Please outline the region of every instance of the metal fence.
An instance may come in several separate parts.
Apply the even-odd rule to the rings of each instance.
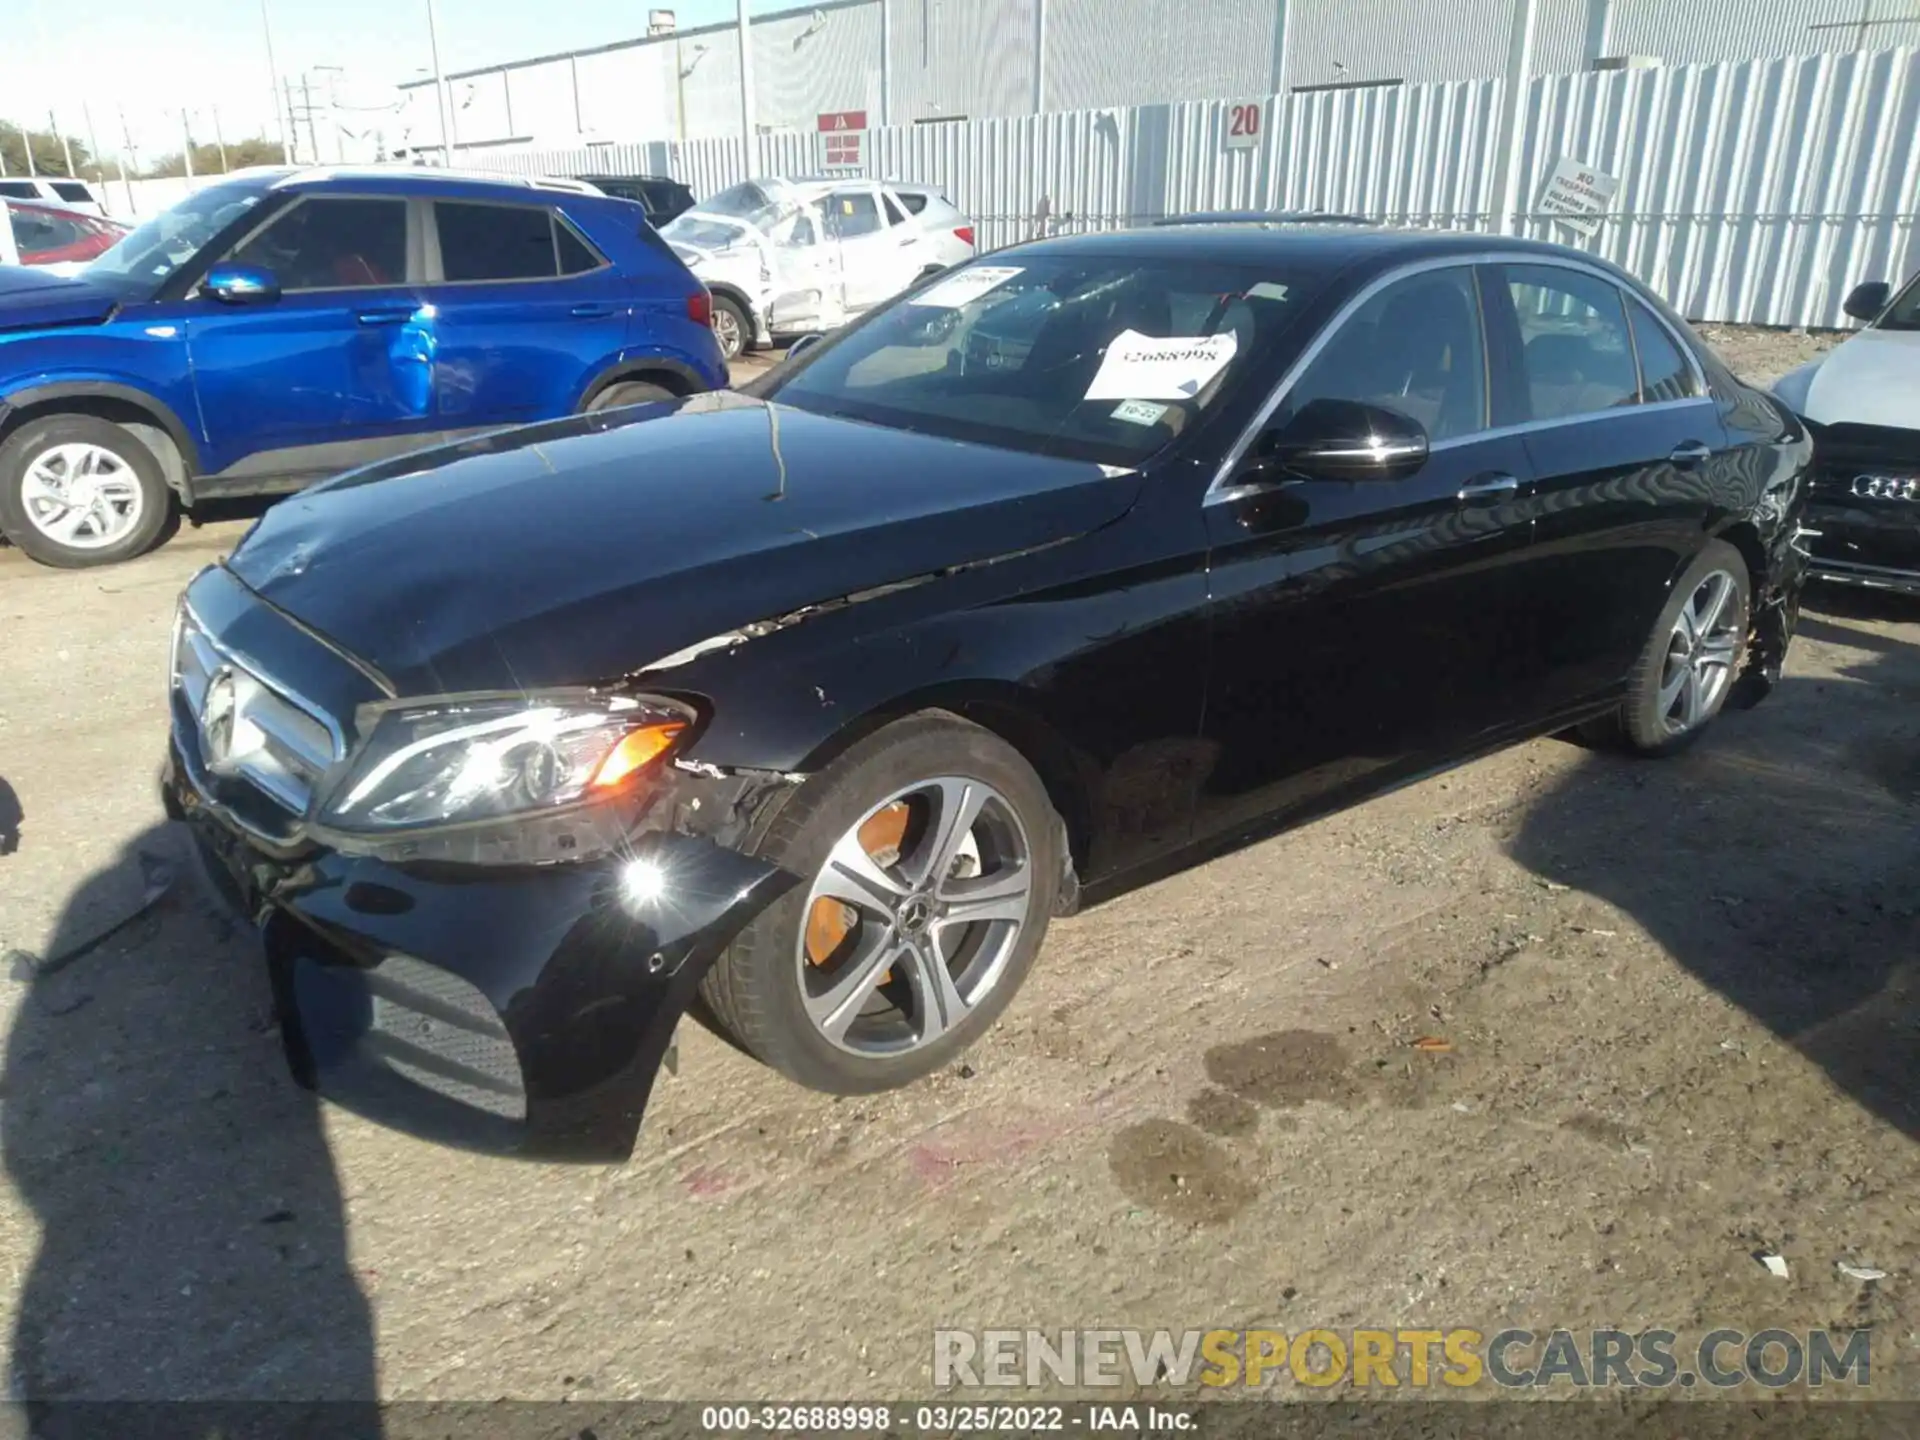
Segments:
[[[1786,326],[1841,326],[1844,294],[1859,279],[1902,277],[1920,266],[1920,51],[1908,48],[1709,65],[1541,76],[1528,83],[1511,153],[1519,168],[1522,211],[1509,220],[1515,232],[1576,244],[1633,270],[1694,320]],[[1411,86],[1286,94],[1268,101],[1263,138],[1250,148],[1227,148],[1230,101],[1200,101],[870,130],[858,173],[939,185],[975,219],[983,248],[1044,234],[1121,226],[1187,211],[1238,208],[1342,211],[1397,224],[1495,229],[1501,188],[1500,79]],[[671,173],[705,196],[748,175],[743,143],[736,138],[477,156],[465,163],[517,173]],[[1536,208],[1544,179],[1562,157],[1619,179],[1619,190],[1591,239]],[[789,131],[759,137],[756,173],[813,174],[821,164],[816,135]]]

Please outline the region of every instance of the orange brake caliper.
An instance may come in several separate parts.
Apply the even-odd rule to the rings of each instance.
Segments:
[[[858,911],[832,897],[819,897],[811,907],[806,924],[805,948],[809,962],[815,965],[827,965],[859,921]],[[904,842],[911,812],[906,801],[896,801],[877,811],[864,822],[857,833],[858,842],[876,865],[885,868],[898,862]],[[889,972],[880,978],[883,985],[892,977]]]

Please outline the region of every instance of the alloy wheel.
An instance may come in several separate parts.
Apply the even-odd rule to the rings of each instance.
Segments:
[[[39,453],[27,466],[19,488],[27,520],[40,532],[61,545],[83,550],[101,549],[120,541],[140,523],[145,501],[137,475],[124,459],[100,445],[78,442],[55,445]]]
[[[919,782],[880,801],[837,841],[812,882],[794,955],[806,1013],[824,1038],[840,1049],[864,1056],[896,1055],[926,1046],[952,1030],[1000,984],[1025,926],[1033,894],[1032,852],[1024,825],[1013,806],[995,788],[975,779],[947,776]]]
[[[738,319],[728,307],[716,304],[713,310],[711,325],[724,356],[730,360],[738,357],[742,351],[744,340]]]
[[[1724,702],[1742,654],[1747,623],[1746,604],[1739,584],[1726,571],[1716,570],[1705,575],[1682,606],[1667,644],[1657,701],[1661,724],[1668,735],[1686,734],[1713,719]]]

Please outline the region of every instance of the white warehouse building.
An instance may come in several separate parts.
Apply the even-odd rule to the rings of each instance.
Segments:
[[[750,22],[755,116],[759,131],[810,130],[822,114],[860,110],[875,127],[1200,99],[1473,79],[1500,74],[1506,66],[1513,0],[824,0]],[[456,157],[622,142],[694,140],[741,133],[740,44],[735,24],[653,34],[587,50],[508,61],[446,77]],[[1920,6],[1877,0],[1536,0],[1532,72],[1543,75],[1642,64],[1680,65],[1920,44]],[[433,80],[403,85],[401,113],[386,143],[400,153],[433,154],[442,148],[440,105]]]

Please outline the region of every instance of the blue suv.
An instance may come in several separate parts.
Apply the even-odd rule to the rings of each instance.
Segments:
[[[73,279],[0,268],[0,533],[38,561],[72,567],[118,562],[152,547],[184,508],[206,499],[289,492],[348,468],[502,426],[723,388],[729,377],[710,327],[710,295],[650,227],[641,206],[572,182],[395,169],[247,171],[201,191],[142,225]]]

